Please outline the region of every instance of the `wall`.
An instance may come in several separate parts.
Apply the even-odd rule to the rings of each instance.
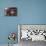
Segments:
[[[1,0],[0,3],[0,44],[7,44],[8,42],[7,35],[8,37],[9,32],[18,32],[17,29],[17,24],[46,24],[46,0]],[[4,8],[9,7],[10,6],[14,6],[18,8],[18,16],[16,17],[10,17],[4,16]]]

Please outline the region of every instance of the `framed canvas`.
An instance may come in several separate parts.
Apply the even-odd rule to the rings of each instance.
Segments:
[[[7,7],[9,8],[5,8],[5,16],[17,16],[17,8],[15,7]]]

